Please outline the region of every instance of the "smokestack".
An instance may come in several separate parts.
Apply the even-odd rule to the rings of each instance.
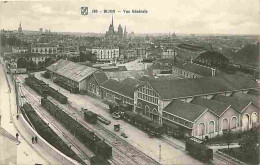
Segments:
[[[212,77],[215,77],[216,75],[216,69],[212,68],[211,67],[212,71]]]

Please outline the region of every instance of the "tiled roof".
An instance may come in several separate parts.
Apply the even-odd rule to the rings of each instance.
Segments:
[[[174,115],[187,120],[193,122],[203,113],[207,110],[207,108],[192,104],[178,100],[174,100],[166,106],[163,111],[167,112]]]
[[[122,81],[127,78],[131,78],[140,79],[141,77],[147,75],[145,76],[150,76],[148,72],[149,71],[139,70],[132,70],[130,71],[124,71],[108,72],[103,72],[106,74],[109,79],[113,79],[118,81]]]
[[[206,49],[204,48],[199,46],[193,45],[183,43],[176,46],[179,48],[184,49],[191,51],[196,51],[194,52],[199,51],[203,51]]]
[[[213,100],[207,99],[200,97],[195,97],[190,103],[205,107],[206,107],[212,111],[214,113],[219,116],[230,106],[230,104],[222,103],[223,102],[218,102]]]
[[[212,76],[212,68],[207,67],[203,66],[193,63],[178,63],[175,65],[173,66],[190,72],[203,76],[207,77]],[[224,74],[218,70],[216,70],[216,75],[218,76]]]
[[[103,72],[96,72],[93,74],[96,79],[98,84],[100,85],[104,83],[104,82],[108,80],[108,79],[105,73]]]
[[[225,58],[228,60],[228,58],[224,56],[224,55],[219,52],[213,50],[211,51],[205,51],[200,54],[200,55],[205,56],[216,56],[220,57]]]
[[[235,109],[241,112],[242,112],[244,108],[248,105],[249,105],[250,101],[246,100],[242,100],[234,97],[225,96],[221,95],[217,95],[213,97],[212,100],[216,101],[221,102],[232,105]]]
[[[100,86],[110,90],[118,93],[122,95],[127,96],[133,99],[134,97],[134,88],[131,86],[126,84],[119,81],[113,80],[114,79],[110,79],[106,81]]]
[[[126,78],[126,79],[122,81],[124,83],[134,87],[137,87],[145,83],[145,82],[132,78]]]
[[[253,95],[260,96],[260,91],[255,89],[250,89],[247,94]]]
[[[257,84],[244,76],[239,74],[236,74],[232,75],[224,75],[216,77],[205,77],[193,79],[189,79],[169,80],[163,80],[145,77],[143,77],[139,80],[148,82],[148,84],[152,86],[155,91],[159,94],[162,99],[171,99],[184,97],[201,95],[205,94],[214,93],[222,93],[220,92],[239,90],[243,89],[256,88]]]
[[[60,60],[48,67],[46,69],[56,73],[74,81],[79,82],[81,81],[92,74],[97,71],[97,69],[90,67],[82,65],[66,60],[60,59]]]
[[[14,136],[7,132],[4,128],[0,127],[0,136],[7,138],[15,142],[15,143],[19,143],[21,142],[14,137]]]
[[[248,94],[243,93],[239,92],[240,93],[236,92],[231,95],[231,96],[242,100],[246,100],[251,102],[255,104],[254,105],[258,106],[260,109],[260,96],[259,96]]]

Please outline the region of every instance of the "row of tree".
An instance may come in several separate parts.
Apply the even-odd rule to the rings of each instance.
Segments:
[[[14,36],[7,38],[6,35],[2,34],[1,34],[0,38],[1,44],[1,46],[8,46],[6,45],[13,46],[29,46],[29,43],[25,42],[24,42],[20,39],[18,37]]]
[[[54,59],[50,58],[46,58],[45,61],[41,62],[42,61],[37,62],[39,63],[37,64],[31,60],[28,60],[24,58],[19,58],[17,61],[17,68],[27,68],[28,70],[43,69],[48,66],[54,63],[55,62]]]

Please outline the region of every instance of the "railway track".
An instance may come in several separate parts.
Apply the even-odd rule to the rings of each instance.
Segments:
[[[111,131],[99,124],[95,125],[91,125],[85,122],[84,118],[83,113],[82,111],[78,110],[69,104],[64,105],[59,103],[55,99],[51,98],[50,100],[59,107],[63,110],[72,117],[84,126],[89,129],[96,133],[97,135],[103,139],[106,139],[107,143],[109,143],[112,147],[113,145],[113,151],[112,149],[113,156],[111,160],[112,163],[125,165],[126,164],[133,165],[140,164],[142,165],[159,164],[158,162],[138,149],[119,137]],[[101,105],[92,103],[96,106],[97,106],[103,109],[104,107]],[[37,95],[34,97],[40,97],[33,91],[32,95]],[[18,78],[23,81],[24,77]],[[75,112],[71,114],[71,110]],[[74,115],[76,114],[77,116],[75,119]]]
[[[39,98],[35,97],[35,95],[23,86],[21,86],[22,90],[21,88],[22,95],[26,97],[20,99],[24,101],[22,102],[29,102],[35,110],[36,112],[50,127],[67,145],[71,146],[71,149],[85,162],[89,164],[89,162],[90,156],[84,153],[77,144],[74,143],[72,139],[71,139],[65,134],[53,123],[54,119],[51,119],[44,111],[43,113],[42,107],[39,106]]]
[[[220,164],[242,164],[240,163],[239,163],[231,159],[225,157],[221,155],[216,152],[214,152],[213,155],[213,161],[210,161],[205,164],[216,164],[215,161],[217,160],[221,162],[224,162]],[[169,140],[166,137],[162,137],[161,140],[177,149],[182,150],[180,151],[186,152],[185,149],[185,147],[175,143]]]
[[[111,159],[116,159],[117,162],[122,162],[122,164],[130,164],[128,165],[134,164],[132,165],[141,164],[141,165],[160,164],[157,162],[152,158],[142,152],[130,144],[119,137],[111,131],[99,124],[93,125],[91,125],[85,122],[84,118],[83,113],[81,110],[77,110],[77,109],[70,105],[64,105],[60,104],[55,100],[51,98],[50,100],[59,107],[64,110],[71,116],[88,129],[92,130],[95,134],[103,139],[112,146],[113,146],[113,158]]]
[[[73,117],[75,116],[79,123],[80,123],[86,127],[86,128],[90,129],[102,138],[103,137],[105,137],[106,141],[112,146],[113,146],[113,157],[110,161],[114,164],[160,164],[153,159],[127,142],[119,137],[111,131],[107,129],[100,124],[92,125],[89,124],[84,121],[83,112],[83,111],[77,109],[70,104],[62,105],[52,98],[51,101],[55,103],[56,105],[60,107]],[[214,160],[218,160],[222,162],[224,163],[222,164],[236,164],[237,162],[222,156],[217,153],[214,152]],[[166,143],[177,149],[182,151],[185,152],[185,147],[175,143],[171,141],[164,137],[162,137],[161,140]],[[101,105],[96,103],[92,100],[87,99],[89,100],[88,101],[97,107],[104,109],[105,107]],[[209,162],[206,164],[216,164],[213,162]]]
[[[110,160],[111,164],[118,165],[133,165],[138,164],[137,162],[133,162],[122,154],[122,153],[117,150],[113,150],[112,152],[113,154],[113,158]],[[31,90],[30,88],[26,86],[27,87],[22,86],[23,90],[25,90],[28,94],[26,98],[27,98],[34,108],[37,108],[37,110],[42,109],[41,105],[39,105],[40,99],[41,97],[32,90],[33,91],[29,91]],[[72,117],[76,120],[78,120],[77,118],[75,119],[75,117],[67,112],[65,111],[68,114]],[[60,107],[58,102],[53,101],[54,99],[52,101],[58,106]],[[52,121],[50,119],[48,123],[52,123]],[[45,114],[48,112],[39,112]],[[31,95],[29,98],[28,95]],[[89,159],[89,155],[87,158]],[[64,110],[63,108],[62,110]]]

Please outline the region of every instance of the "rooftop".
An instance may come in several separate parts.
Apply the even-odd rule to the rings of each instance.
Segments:
[[[191,51],[198,52],[203,51],[206,49],[200,46],[193,45],[182,43],[176,46],[179,48],[184,49]]]
[[[179,63],[181,62],[177,63],[177,64],[173,66],[190,72],[206,77],[212,76],[212,68],[207,67],[203,66],[193,63]],[[216,71],[216,76],[220,75],[224,74],[223,73],[217,70]]]
[[[231,96],[239,99],[249,101],[253,103],[260,108],[260,96],[259,96],[248,94],[243,93],[239,92],[240,93],[236,92],[231,95]]]
[[[192,122],[196,121],[197,118],[207,110],[207,108],[200,106],[188,103],[183,101],[178,100],[174,100],[166,106],[163,111],[167,112],[174,115],[185,119]]]
[[[103,72],[96,72],[93,74],[96,80],[99,85],[103,84],[104,82],[108,80],[108,79],[105,73]]]
[[[109,72],[104,72],[109,79],[113,79],[118,81],[122,81],[127,78],[132,78],[139,79],[144,76],[148,76],[150,77],[149,73],[147,72],[149,71],[141,70],[131,70],[127,71],[123,71]]]
[[[82,65],[66,60],[60,59],[60,60],[46,68],[46,69],[56,73],[67,78],[77,82],[79,82],[91,75],[95,72],[97,71],[97,69],[90,67]]]
[[[206,99],[201,97],[197,97],[193,99],[190,103],[205,107],[207,107],[209,109],[218,116],[221,116],[224,111],[231,105],[229,104],[228,104],[220,102],[215,101],[210,99]]]
[[[132,78],[126,78],[126,79],[122,81],[122,82],[131,86],[136,87],[141,85],[145,83],[145,82]]]
[[[243,111],[246,106],[248,106],[251,101],[238,99],[238,98],[226,96],[221,95],[217,95],[213,97],[212,100],[216,101],[221,102],[232,105],[235,109],[241,112]]]
[[[134,97],[134,90],[133,86],[128,85],[122,82],[111,79],[110,79],[106,81],[100,86],[105,88],[107,89],[118,93],[122,95],[127,96],[133,99]]]
[[[240,74],[235,74],[233,75],[224,75],[216,77],[205,77],[193,79],[184,79],[170,80],[166,80],[156,79],[147,77],[143,77],[139,80],[147,82],[158,94],[159,94],[162,99],[170,99],[186,97],[190,97],[207,94],[211,93],[215,93],[213,94],[224,92],[237,90],[248,89],[252,88],[252,89],[257,87],[257,84],[251,80],[244,76]]]

